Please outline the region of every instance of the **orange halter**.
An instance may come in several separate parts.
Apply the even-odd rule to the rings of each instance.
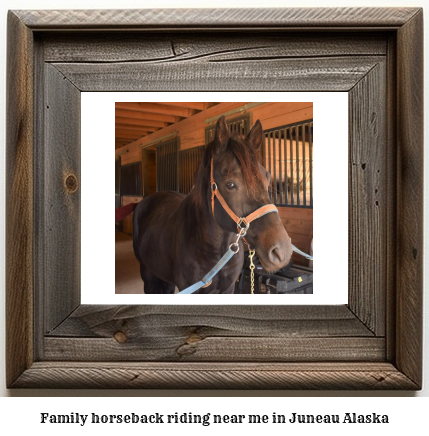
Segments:
[[[224,209],[232,219],[237,225],[238,229],[247,229],[251,222],[259,218],[268,213],[274,212],[278,212],[276,206],[272,204],[268,204],[264,205],[245,217],[238,217],[230,208],[221,194],[214,179],[213,170],[213,157],[211,160],[211,171],[210,175],[211,193],[211,204],[213,216],[214,216],[214,201],[216,196],[217,198]],[[243,224],[246,227],[242,227]]]

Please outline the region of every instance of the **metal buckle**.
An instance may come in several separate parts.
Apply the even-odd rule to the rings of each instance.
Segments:
[[[229,246],[231,250],[234,245],[235,249],[233,250],[236,254],[239,250],[239,243],[238,245],[239,240],[245,236],[250,225],[250,223],[246,223],[244,218],[240,218],[240,220],[237,226],[238,231],[235,242],[233,243]],[[242,226],[244,223],[244,227]]]
[[[211,190],[214,191],[218,189],[217,185],[215,181],[212,181],[211,184]]]
[[[249,228],[250,224],[245,221],[245,218],[240,218],[240,220],[237,224],[237,228],[241,237],[244,237],[246,234]]]
[[[234,251],[235,254],[238,253],[239,249],[239,241],[246,233],[248,227],[246,228],[241,228],[241,229],[237,234],[235,242],[230,245],[229,248],[232,249],[232,247],[235,247],[233,251]]]

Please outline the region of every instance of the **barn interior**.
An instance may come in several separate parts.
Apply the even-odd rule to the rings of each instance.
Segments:
[[[115,109],[115,205],[116,209],[139,202],[145,197],[157,191],[171,190],[187,194],[193,188],[195,171],[206,146],[213,138],[214,128],[219,117],[224,115],[230,130],[247,134],[257,119],[261,121],[264,131],[264,142],[261,148],[261,162],[271,175],[272,181],[270,196],[273,203],[277,206],[281,220],[296,247],[306,253],[312,253],[313,228],[313,102],[171,102],[115,102]],[[139,264],[132,250],[133,213],[114,223],[116,247],[115,292],[130,294],[144,293],[144,285],[140,277]],[[292,258],[294,265],[312,270],[312,262],[295,252]]]

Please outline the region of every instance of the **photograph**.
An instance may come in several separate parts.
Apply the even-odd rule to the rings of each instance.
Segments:
[[[313,102],[115,102],[115,294],[172,294],[176,293],[219,294],[313,294]]]

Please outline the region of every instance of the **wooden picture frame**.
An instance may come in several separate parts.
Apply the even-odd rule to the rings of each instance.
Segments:
[[[423,11],[417,8],[346,8],[296,9],[233,10],[11,11],[8,16],[7,89],[7,189],[6,243],[7,387],[20,388],[312,389],[420,389],[422,385],[423,169]],[[349,92],[349,305],[340,306],[86,306],[80,304],[80,95],[81,91],[187,90],[345,91]]]

